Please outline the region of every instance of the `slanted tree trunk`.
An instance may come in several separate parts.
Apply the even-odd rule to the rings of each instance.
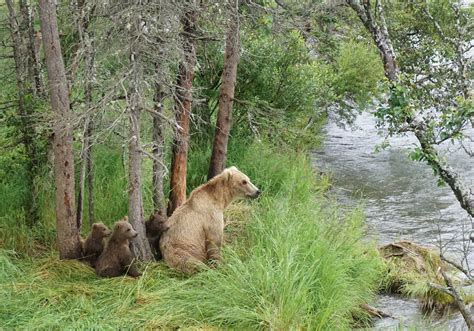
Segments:
[[[160,84],[156,82],[155,89],[155,94],[154,98],[155,106],[154,110],[156,114],[153,115],[153,147],[152,152],[154,157],[153,162],[153,197],[154,213],[158,212],[162,216],[166,216],[166,209],[164,193],[164,186],[163,181],[166,171],[164,164],[164,147],[163,122],[163,104],[165,95]]]
[[[232,110],[235,87],[237,75],[237,67],[239,60],[239,47],[240,41],[239,32],[238,1],[231,1],[234,3],[231,9],[232,14],[227,34],[225,51],[224,66],[221,79],[222,81],[219,100],[219,105],[212,153],[208,175],[209,180],[224,170],[226,164],[228,140],[232,124]]]
[[[184,57],[179,66],[175,102],[175,115],[177,127],[175,130],[172,149],[172,157],[170,187],[170,193],[168,209],[168,215],[171,215],[175,209],[184,203],[186,199],[186,187],[187,159],[189,140],[189,131],[190,115],[192,108],[192,90],[194,74],[194,69],[196,62],[195,40],[197,12],[193,10],[185,13],[182,20],[184,44],[183,43]]]
[[[456,173],[452,167],[440,158],[434,144],[434,140],[431,133],[426,127],[425,123],[417,119],[406,116],[406,124],[415,135],[419,142],[423,152],[429,165],[436,169],[443,181],[449,185],[459,202],[462,208],[472,217],[474,217],[474,194],[466,184],[466,182],[460,174]],[[395,54],[388,32],[381,0],[376,2],[376,9],[379,22],[376,22],[372,14],[369,0],[362,0],[363,5],[357,0],[346,0],[348,5],[354,10],[366,28],[371,34],[381,56],[384,66],[385,75],[393,85],[399,81],[399,69],[396,61]]]
[[[434,145],[433,135],[427,127],[426,123],[416,118],[406,117],[406,126],[414,133],[419,142],[427,163],[434,168],[442,180],[449,185],[463,209],[472,217],[474,216],[474,194],[466,184],[464,179],[446,162],[441,159]],[[399,69],[396,62],[395,53],[389,35],[384,15],[384,11],[380,0],[376,1],[376,11],[379,18],[379,23],[377,24],[372,15],[370,7],[370,0],[362,0],[364,6],[361,6],[358,0],[346,0],[348,5],[355,11],[366,28],[372,35],[374,42],[378,48],[384,65],[385,76],[394,86],[399,80]],[[459,295],[450,278],[441,270],[449,291],[462,315],[469,329],[474,331],[474,319],[470,311],[465,305],[463,300]]]
[[[463,299],[458,292],[449,276],[448,276],[444,270],[440,269],[440,273],[441,272],[446,284],[448,287],[448,292],[452,297],[465,321],[467,325],[469,330],[474,330],[474,319],[471,312],[470,307],[465,304]]]
[[[376,5],[378,14],[382,14],[381,18],[379,15],[380,24],[377,23],[372,13],[371,8],[370,0],[362,0],[362,6],[359,0],[347,0],[347,4],[353,9],[367,30],[372,36],[373,40],[377,47],[383,63],[385,75],[390,81],[394,82],[398,81],[398,77],[399,71],[394,50],[389,36],[382,8],[382,4],[378,0]]]
[[[92,94],[94,74],[94,68],[95,52],[94,48],[88,27],[91,13],[86,12],[85,0],[77,1],[76,12],[77,28],[80,46],[84,54],[85,84],[84,88],[85,92],[85,106],[86,110],[83,137],[83,144],[81,154],[81,167],[79,185],[77,212],[77,220],[78,228],[81,228],[82,222],[84,205],[85,185],[87,180],[88,191],[89,225],[94,224],[94,203],[93,199],[94,183],[92,152],[93,116],[89,112],[93,106],[92,99]]]
[[[143,261],[149,261],[154,259],[149,243],[146,236],[144,218],[142,191],[142,175],[141,168],[142,152],[140,140],[140,121],[142,109],[142,90],[141,85],[143,81],[143,69],[140,62],[138,46],[132,43],[131,48],[132,79],[131,84],[131,90],[129,104],[130,129],[129,150],[129,220],[133,227],[138,232],[138,236],[132,240],[131,245],[136,257]],[[138,32],[141,25],[141,20],[138,20],[136,28]]]
[[[59,38],[55,5],[53,0],[39,0],[41,26],[49,85],[52,109],[55,116],[53,125],[54,137],[53,146],[54,156],[54,169],[56,192],[56,212],[57,234],[59,253],[61,259],[70,259],[79,258],[81,254],[79,231],[76,221],[75,212],[75,194],[74,171],[73,140],[72,130],[73,124],[73,118],[70,105],[66,75]]]
[[[31,86],[32,82],[28,80],[29,62],[28,46],[22,33],[27,32],[21,30],[24,22],[24,17],[21,26],[12,0],[6,0],[9,13],[10,32],[15,63],[15,69],[18,93],[18,113],[21,125],[20,132],[21,136],[20,139],[24,147],[26,158],[27,182],[25,202],[26,219],[26,223],[30,225],[36,224],[39,219],[39,213],[37,199],[37,191],[35,181],[39,164],[38,158],[38,154],[34,137],[33,109],[31,101],[27,101],[27,96],[32,96],[33,92]]]

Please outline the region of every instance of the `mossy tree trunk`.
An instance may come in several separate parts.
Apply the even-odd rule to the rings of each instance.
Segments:
[[[399,131],[410,131],[414,133],[420,144],[421,149],[428,164],[438,173],[440,177],[451,189],[455,195],[461,206],[472,217],[474,217],[474,194],[466,184],[465,179],[459,174],[445,161],[443,161],[435,147],[435,138],[425,122],[412,116],[406,116],[405,122]],[[373,40],[379,51],[384,66],[385,76],[394,87],[399,81],[399,75],[400,71],[397,64],[395,52],[389,35],[383,8],[381,1],[377,1],[375,10],[378,22],[372,14],[371,3],[369,0],[362,0],[362,4],[359,0],[346,0],[346,2],[355,12],[367,30],[372,36]],[[465,76],[463,62],[460,60],[460,70],[458,79],[463,80]],[[462,47],[457,47],[458,51],[463,51]]]

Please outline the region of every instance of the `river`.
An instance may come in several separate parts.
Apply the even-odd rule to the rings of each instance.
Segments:
[[[313,160],[316,167],[333,178],[334,193],[341,206],[352,207],[362,203],[366,215],[367,237],[377,240],[380,245],[403,239],[422,244],[438,245],[440,233],[444,241],[453,240],[449,247],[449,252],[453,258],[460,259],[459,249],[463,241],[463,225],[469,235],[471,227],[471,222],[466,213],[460,206],[449,187],[438,187],[436,179],[431,168],[424,163],[414,162],[408,158],[408,152],[416,146],[415,138],[409,136],[389,138],[390,148],[376,153],[375,147],[384,141],[383,133],[376,128],[373,116],[367,112],[357,117],[353,128],[341,128],[331,119],[325,127],[325,140],[322,148],[313,153]],[[452,313],[445,316],[424,316],[418,309],[417,301],[392,296],[380,296],[375,306],[391,313],[395,318],[382,319],[376,322],[374,329],[382,330],[400,327],[415,326],[419,328],[461,330],[465,327],[460,313]],[[466,177],[468,185],[474,188],[474,168],[471,160],[459,146],[448,143],[441,147],[441,153],[446,155],[452,166]],[[467,259],[474,266],[474,254]]]

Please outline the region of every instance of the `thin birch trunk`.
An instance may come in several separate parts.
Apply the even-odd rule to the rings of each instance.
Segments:
[[[438,171],[442,180],[449,185],[463,209],[472,217],[474,217],[474,194],[466,184],[465,179],[459,174],[446,162],[441,159],[433,143],[434,139],[424,123],[411,117],[407,117],[406,124],[415,135],[419,142],[422,150],[426,157],[428,164]],[[362,0],[363,6],[358,0],[347,0],[347,4],[355,11],[359,18],[366,28],[371,34],[380,54],[384,65],[385,75],[392,84],[396,84],[399,80],[399,69],[397,64],[394,50],[389,35],[384,15],[384,11],[380,0],[376,2],[376,8],[379,19],[378,24],[374,19],[372,14],[369,0]]]

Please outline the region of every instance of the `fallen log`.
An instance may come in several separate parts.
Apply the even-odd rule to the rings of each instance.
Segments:
[[[366,311],[369,315],[370,316],[374,318],[394,318],[393,316],[379,309],[374,307],[367,304],[362,304],[361,307],[364,311]]]
[[[383,290],[388,293],[394,293],[418,299],[423,310],[428,311],[435,310],[442,312],[449,307],[453,305],[459,306],[456,302],[452,289],[446,286],[445,276],[450,278],[453,283],[461,287],[463,282],[459,276],[460,274],[459,268],[454,266],[441,256],[435,247],[424,246],[408,241],[400,241],[381,246],[378,251],[386,263],[386,277],[383,282]]]

